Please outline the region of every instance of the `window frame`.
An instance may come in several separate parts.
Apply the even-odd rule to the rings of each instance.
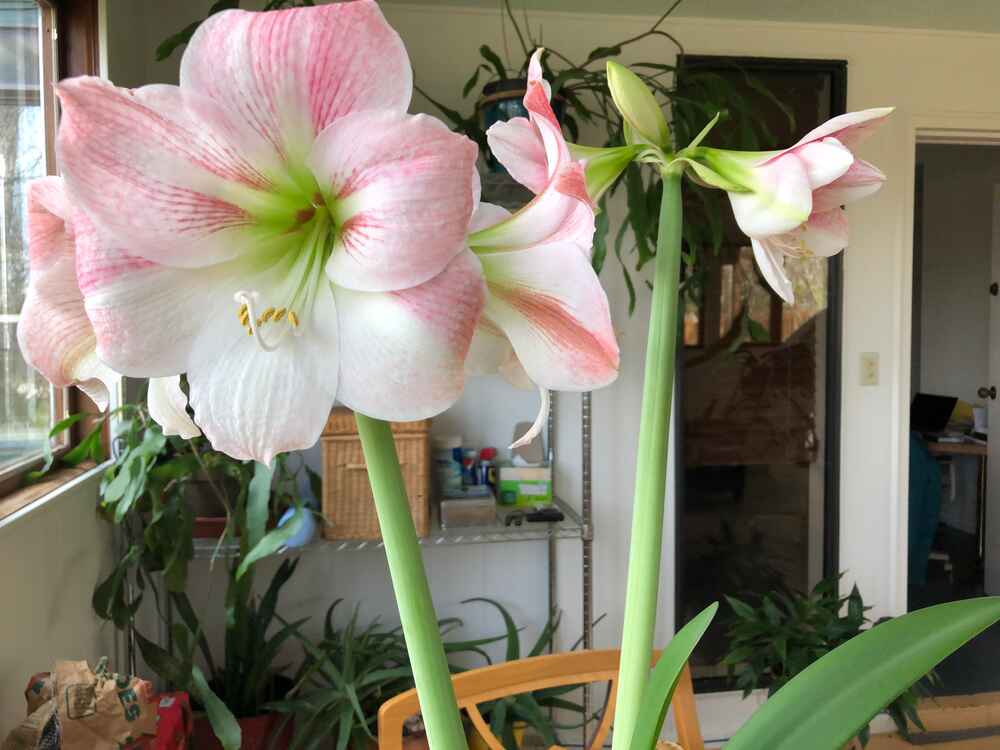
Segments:
[[[99,13],[99,0],[34,0],[41,11],[41,75],[39,94],[44,117],[46,174],[57,175],[55,146],[58,118],[58,107],[53,84],[58,80],[72,76],[100,74]],[[79,388],[54,388],[52,410],[55,422],[72,413],[86,413],[94,416],[79,421],[65,434],[57,438],[52,450],[56,457],[66,453],[93,428],[100,410]],[[27,456],[0,471],[0,500],[24,488],[26,474],[41,467],[45,456],[36,454]],[[110,442],[109,428],[105,422],[103,438],[106,449]],[[66,481],[74,477],[80,472],[71,472]]]

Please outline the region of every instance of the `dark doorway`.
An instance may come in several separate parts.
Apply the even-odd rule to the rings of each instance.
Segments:
[[[679,628],[706,605],[730,595],[749,600],[776,589],[805,590],[837,570],[841,299],[841,259],[795,259],[785,265],[797,293],[795,305],[787,305],[768,288],[755,267],[749,240],[739,231],[725,203],[719,209],[725,217],[721,247],[700,254],[684,314],[684,341],[679,366],[677,529],[677,622]],[[839,61],[684,56],[678,77],[680,89],[722,81],[736,88],[737,98],[759,123],[760,151],[790,145],[822,122],[845,111],[847,63]],[[691,659],[699,690],[731,689],[722,659],[727,650],[726,633],[731,616],[726,604]],[[747,146],[739,116],[713,130],[706,144],[720,147]]]

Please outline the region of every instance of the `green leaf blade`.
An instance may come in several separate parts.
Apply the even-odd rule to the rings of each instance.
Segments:
[[[917,611],[881,624],[859,635],[815,662],[768,700],[725,746],[725,750],[802,750],[839,750],[900,694],[930,671],[938,663],[970,639],[1000,619],[1000,596],[949,603]]]

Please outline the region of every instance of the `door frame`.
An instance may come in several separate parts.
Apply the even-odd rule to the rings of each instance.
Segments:
[[[896,502],[892,509],[892,524],[895,531],[895,553],[892,558],[894,569],[890,578],[890,606],[894,615],[907,612],[908,550],[909,407],[910,402],[913,318],[913,291],[914,255],[913,251],[916,192],[916,151],[918,144],[978,145],[1000,146],[1000,112],[960,112],[938,111],[912,114],[909,118],[904,142],[906,163],[904,175],[905,207],[900,228],[904,249],[898,281],[900,320],[898,359],[900,366],[895,368],[895,395],[893,409],[896,428],[894,432],[897,463],[889,482],[894,485]]]

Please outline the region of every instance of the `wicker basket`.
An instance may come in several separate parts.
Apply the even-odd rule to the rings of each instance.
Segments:
[[[332,411],[322,437],[323,473],[323,513],[327,522],[322,533],[329,539],[354,539],[377,540],[381,537],[366,466],[353,412],[339,406]],[[429,533],[430,458],[429,419],[417,422],[391,424],[412,514],[418,535],[425,536]]]

